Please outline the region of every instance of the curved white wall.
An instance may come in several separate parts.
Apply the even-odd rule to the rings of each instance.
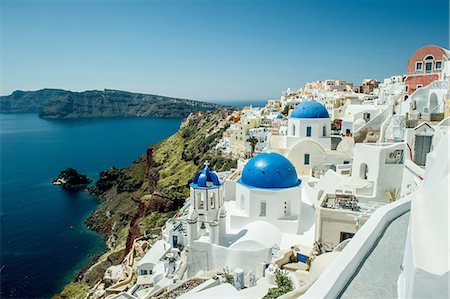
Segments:
[[[406,212],[410,209],[410,197],[406,197],[391,204],[386,205],[378,209],[374,213],[359,231],[355,235],[349,243],[344,249],[341,254],[322,274],[319,278],[301,298],[337,298],[357,270],[359,266],[375,244],[379,237],[393,220]]]

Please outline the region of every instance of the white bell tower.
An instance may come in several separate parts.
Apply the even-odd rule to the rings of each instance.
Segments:
[[[209,162],[205,161],[205,168],[196,174],[193,181],[190,186],[190,206],[187,220],[188,224],[189,238],[188,243],[190,244],[201,237],[205,236],[209,236],[209,242],[215,244],[219,244],[220,235],[225,233],[225,214],[223,194],[223,185],[220,181],[216,173],[209,169]]]

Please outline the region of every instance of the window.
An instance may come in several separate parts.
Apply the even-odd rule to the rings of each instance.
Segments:
[[[261,200],[260,207],[260,216],[266,216],[266,202],[264,199],[262,202]]]
[[[146,270],[141,270],[140,273],[142,275],[147,275],[148,273],[148,271]]]
[[[442,69],[442,61],[436,61],[435,64],[435,69],[438,70]]]
[[[416,87],[416,89],[422,88],[423,86],[423,84],[417,84]]]
[[[405,92],[409,92],[408,91],[409,86],[407,84],[405,87]]]
[[[416,62],[416,71],[422,71],[423,65],[423,63],[421,62]]]
[[[210,205],[211,209],[215,209],[215,193],[212,193],[212,195],[210,201]]]
[[[296,128],[295,125],[292,125],[292,135],[295,135]]]
[[[367,164],[363,163],[360,166],[360,178],[365,179],[367,180],[368,176],[368,168]]]
[[[433,64],[432,62],[426,62],[425,67],[425,71],[426,73],[430,73],[432,72],[432,68]]]
[[[200,195],[199,198],[199,207],[197,208],[202,209],[204,208],[204,197],[203,193],[198,194]]]
[[[344,240],[352,238],[354,235],[354,233],[346,232],[340,232],[340,242],[344,241]]]
[[[304,165],[309,165],[310,163],[310,154],[305,154],[304,157]]]
[[[307,137],[311,137],[312,130],[311,127],[308,126],[306,129],[306,135]]]
[[[323,126],[323,136],[325,137],[327,135],[326,132],[327,134],[326,130],[326,126]]]

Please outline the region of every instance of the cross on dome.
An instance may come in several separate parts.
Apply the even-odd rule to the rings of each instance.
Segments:
[[[209,168],[208,167],[210,164],[208,160],[207,160],[204,162],[205,168]]]

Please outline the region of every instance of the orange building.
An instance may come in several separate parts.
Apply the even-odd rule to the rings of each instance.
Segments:
[[[406,71],[405,84],[407,89],[406,91],[409,96],[417,89],[426,86],[432,82],[441,79],[442,72],[444,65],[444,61],[448,61],[450,57],[450,51],[439,46],[429,45],[430,46],[425,46],[415,51],[415,52],[408,61]]]

